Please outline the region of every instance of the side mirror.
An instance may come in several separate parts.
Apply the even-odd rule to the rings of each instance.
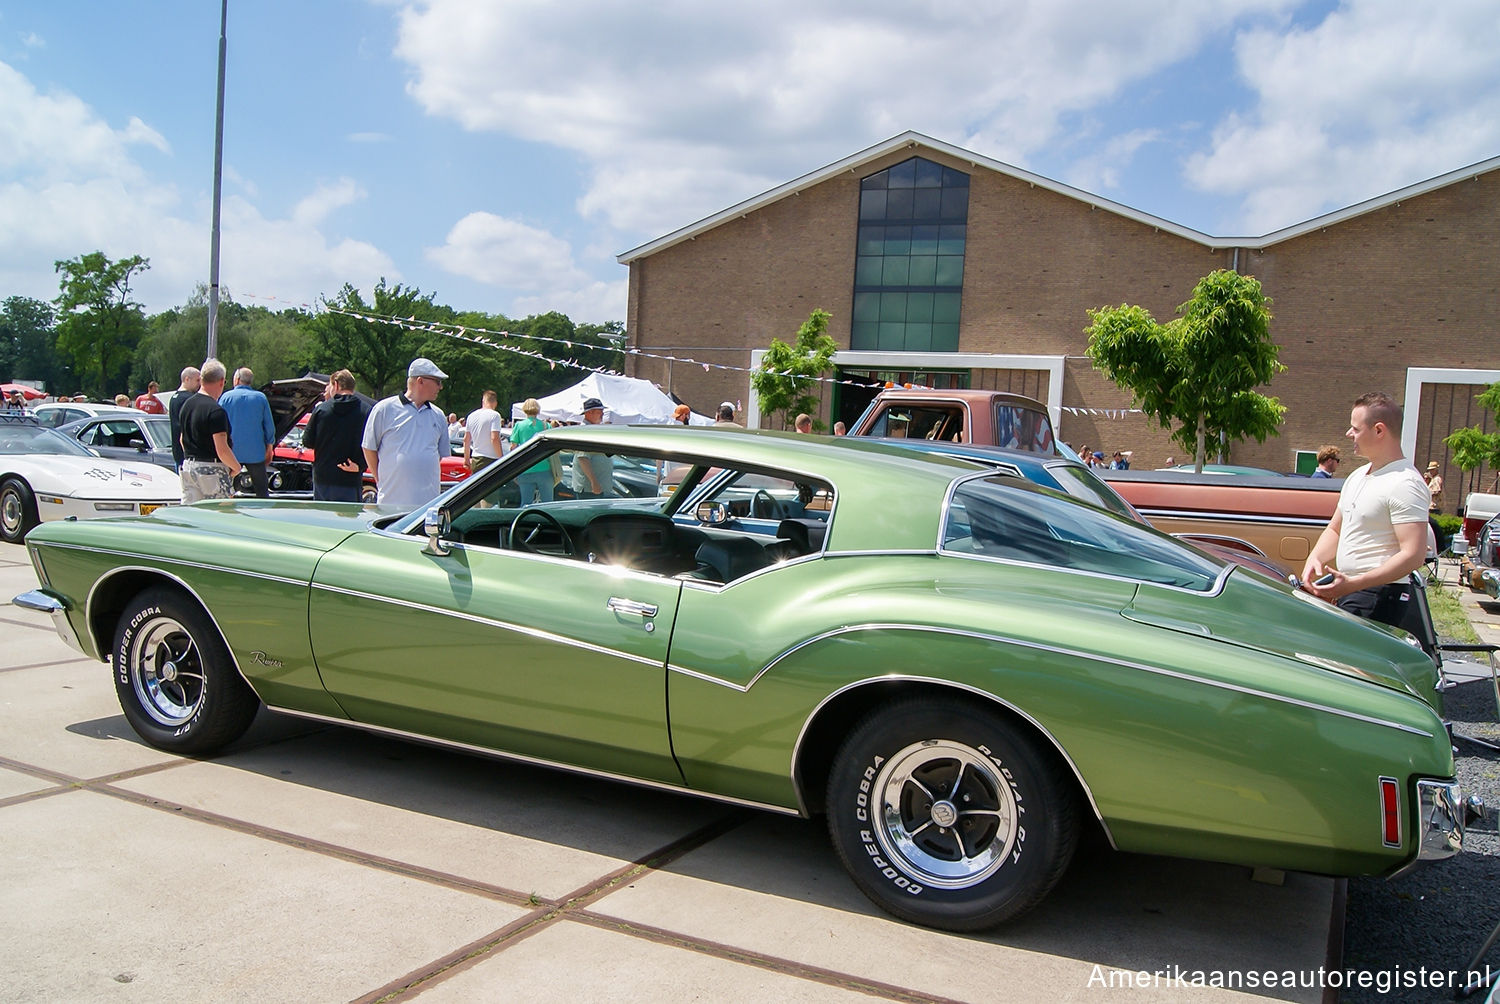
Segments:
[[[723,503],[718,501],[706,501],[699,504],[696,508],[695,515],[700,523],[711,526],[721,526],[729,522],[730,516],[727,506]]]
[[[427,510],[424,516],[424,531],[427,537],[427,543],[422,552],[434,556],[448,556],[452,550],[444,538],[451,532],[451,512],[445,507],[434,507]]]

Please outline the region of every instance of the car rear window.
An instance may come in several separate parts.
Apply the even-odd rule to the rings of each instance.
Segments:
[[[964,481],[954,489],[944,520],[941,549],[946,552],[1126,578],[1203,592],[1212,591],[1225,565],[1168,536],[1138,523],[1077,502],[1059,493],[1017,486],[1013,479],[991,475]]]

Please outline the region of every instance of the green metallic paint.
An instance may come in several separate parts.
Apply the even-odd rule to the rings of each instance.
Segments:
[[[552,440],[645,450],[817,477],[834,485],[837,499],[825,555],[770,568],[721,587],[573,560],[459,545],[447,557],[424,553],[418,513],[397,524],[406,534],[378,530],[379,514],[352,506],[234,502],[165,509],[150,517],[42,524],[27,539],[35,561],[87,643],[86,605],[128,575],[176,580],[204,601],[247,678],[267,703],[329,717],[787,808],[798,807],[797,777],[818,778],[825,764],[792,762],[819,713],[873,685],[934,687],[1010,709],[1018,728],[1066,756],[1121,849],[1350,874],[1387,871],[1412,858],[1417,836],[1410,811],[1402,848],[1381,847],[1377,777],[1399,777],[1410,806],[1416,777],[1452,777],[1452,752],[1438,715],[1432,664],[1402,640],[1234,572],[1210,595],[1057,569],[934,553],[940,504],[952,482],[975,468],[876,444],[718,430],[589,428],[544,434]],[[611,597],[657,606],[652,617],[610,611]]]

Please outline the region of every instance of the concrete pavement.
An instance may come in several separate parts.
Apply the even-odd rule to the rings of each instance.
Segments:
[[[1124,989],[1122,972],[1314,970],[1325,964],[1337,885],[1328,879],[1289,873],[1281,885],[1252,881],[1248,869],[1088,850],[1043,907],[1013,925],[976,937],[914,928],[875,910],[845,877],[821,825],[542,769],[473,757],[265,713],[235,750],[209,761],[175,757],[144,746],[120,714],[107,666],[82,659],[60,642],[45,617],[0,606],[5,655],[0,661],[0,959],[7,977],[0,999],[17,1001],[474,1000],[883,1000],[916,1001],[1250,1000],[1255,993],[1151,984]],[[0,602],[36,584],[22,547],[0,545]],[[1318,989],[1260,989],[1270,999],[1318,1000]]]

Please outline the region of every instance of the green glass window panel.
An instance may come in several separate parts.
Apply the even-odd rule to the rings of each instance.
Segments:
[[[944,167],[943,170],[943,186],[954,188],[961,187],[965,188],[969,187],[970,179],[968,175],[962,172],[949,168]]]
[[[904,189],[893,188],[886,193],[887,200],[885,218],[889,220],[896,220],[911,219],[913,215],[914,190],[908,188]]]
[[[861,185],[861,190],[884,190],[887,186],[888,172],[882,171],[862,180]]]
[[[941,208],[942,189],[915,189],[914,196],[913,217],[917,219],[935,219],[939,217]]]
[[[883,322],[905,322],[907,318],[907,294],[898,292],[880,293],[879,320]]]
[[[932,351],[933,325],[926,323],[914,323],[908,322],[906,326],[905,351]]]
[[[908,294],[906,318],[909,324],[913,322],[928,322],[932,321],[934,293],[927,293],[914,292]]]
[[[851,327],[851,348],[857,350],[873,350],[877,347],[878,339],[878,324],[874,322],[854,322]]]
[[[854,323],[879,321],[880,294],[871,292],[859,292],[854,295],[853,317]]]
[[[882,254],[886,228],[878,226],[866,226],[859,227],[857,253],[863,255],[877,255]]]
[[[882,220],[886,217],[887,203],[887,191],[862,191],[860,201],[860,219],[865,220]]]
[[[912,226],[892,226],[885,228],[885,239],[883,243],[883,253],[887,255],[905,255],[910,253]]]
[[[956,324],[960,315],[961,293],[938,293],[933,295],[933,310],[932,317],[935,322],[948,322]]]
[[[934,255],[921,256],[914,255],[910,258],[909,285],[916,286],[928,286],[937,285],[936,276],[936,265],[938,258]]]
[[[916,165],[918,158],[912,158],[888,169],[886,173],[889,177],[888,186],[893,189],[900,188],[910,188],[914,185]]]
[[[949,224],[940,227],[938,252],[942,254],[963,254],[965,250],[966,236],[966,225]]]
[[[860,256],[857,260],[857,264],[855,281],[857,286],[877,286],[881,284],[882,266],[884,259],[878,256]]]
[[[914,255],[932,255],[938,252],[938,242],[939,226],[926,225],[924,226],[914,226],[910,228],[911,236],[910,253]]]
[[[909,258],[904,256],[888,256],[883,259],[883,269],[879,284],[883,286],[906,286],[909,281]]]
[[[932,334],[931,351],[955,352],[958,348],[958,333],[959,325],[955,323],[933,323],[932,328]]]
[[[922,158],[917,158],[915,164],[915,185],[919,188],[936,188],[942,186],[944,170],[942,166]]]
[[[969,188],[943,188],[941,196],[941,217],[946,219],[967,218]]]
[[[879,327],[877,346],[878,350],[900,350],[904,349],[906,325],[902,322],[880,322]]]
[[[941,255],[937,257],[936,279],[934,285],[943,286],[961,286],[963,279],[963,266],[964,258],[960,255]]]

